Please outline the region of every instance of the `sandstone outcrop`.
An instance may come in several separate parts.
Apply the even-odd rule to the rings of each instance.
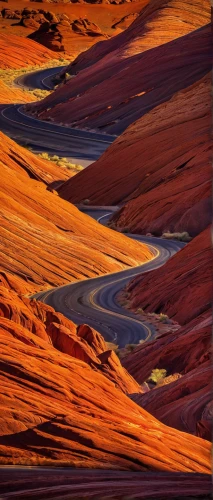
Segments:
[[[129,232],[146,234],[148,232],[158,236],[167,231],[176,232],[187,231],[191,236],[195,236],[203,230],[211,222],[211,175],[210,171],[211,159],[210,116],[210,74],[200,81],[186,89],[181,91],[168,102],[159,106],[134,123],[111,145],[100,159],[74,178],[69,180],[59,188],[59,195],[70,201],[78,202],[85,198],[89,199],[91,204],[103,205],[126,204],[112,217],[112,224],[119,229],[128,228]]]
[[[133,309],[141,307],[148,312],[165,313],[171,318],[183,325],[198,317],[210,309],[211,305],[212,275],[211,240],[210,226],[195,238],[184,248],[175,255],[162,267],[157,270],[152,271],[144,275],[139,275],[127,285],[126,289]]]
[[[23,37],[21,37],[14,35],[10,35],[8,40],[8,35],[0,34],[0,68],[5,69],[17,69],[25,67],[29,65],[39,65],[44,64],[52,59],[56,59],[57,57],[54,52],[53,52],[32,40],[27,40]]]
[[[132,401],[105,376],[95,371],[86,363],[59,351],[27,329],[6,318],[0,318],[1,364],[1,403],[4,410],[4,419],[1,423],[0,458],[2,464],[55,465],[68,465],[72,467],[118,469],[142,471],[169,471],[210,473],[210,442],[165,426]],[[178,445],[181,439],[181,451]]]
[[[42,303],[38,303],[33,299],[29,299],[16,293],[5,280],[5,276],[0,273],[0,317],[11,321],[11,323],[7,322],[5,327],[14,333],[15,337],[18,331],[21,336],[22,329],[27,330],[46,342],[62,353],[83,361],[92,367],[95,371],[103,373],[107,378],[113,382],[116,387],[129,394],[137,393],[141,393],[142,389],[139,385],[126,371],[121,365],[119,360],[115,354],[109,350],[102,336],[87,325],[81,325],[77,328],[74,323],[59,313],[55,312],[53,308]],[[16,330],[13,323],[22,326]],[[30,345],[30,340],[25,338],[24,342]]]
[[[152,258],[152,252],[145,246],[133,241],[129,242],[127,247],[125,237],[109,230],[87,216],[74,207],[46,189],[46,184],[37,179],[43,178],[47,182],[48,174],[51,182],[56,173],[56,166],[50,165],[45,173],[46,165],[41,159],[34,158],[32,154],[19,146],[2,134],[1,139],[2,148],[1,161],[1,181],[0,185],[1,207],[0,213],[1,227],[0,251],[2,255],[1,262],[1,270],[15,275],[23,279],[23,285],[31,289],[31,293],[46,288],[61,285],[80,278],[93,277],[109,272],[118,271],[128,266],[133,266]]]
[[[213,414],[213,407],[211,390],[212,370],[210,359],[198,367],[189,372],[182,377],[168,385],[162,386],[148,392],[142,395],[135,394],[132,398],[138,404],[149,412],[165,424],[186,432],[194,434],[211,441],[211,426]]]
[[[131,123],[136,120],[161,103],[166,102],[180,90],[196,82],[211,70],[211,62],[210,51],[211,44],[210,25],[206,26],[210,17],[209,2],[197,0],[194,14],[188,15],[193,4],[189,0],[180,6],[178,0],[164,1],[161,9],[160,3],[153,0],[127,30],[110,40],[100,44],[76,60],[65,70],[77,75],[71,79],[63,89],[58,89],[52,94],[36,105],[32,105],[30,109],[44,119],[51,117],[55,121],[82,128],[100,129],[113,134],[120,134]],[[175,21],[173,30],[170,21],[172,13]],[[165,28],[168,22],[169,34],[165,37]],[[150,10],[153,5],[159,7],[150,14]],[[152,27],[150,19],[150,15],[155,16]],[[158,36],[159,20],[160,16],[161,29]],[[182,26],[184,31],[177,30],[177,26]],[[177,80],[177,70],[179,75]]]
[[[2,104],[23,103],[31,102],[35,100],[35,96],[30,95],[29,93],[22,89],[15,87],[8,87],[1,79],[0,82],[0,103]]]
[[[76,35],[90,37],[96,37],[105,38],[105,36],[97,25],[87,19],[78,19],[71,22],[68,20],[60,20],[59,22],[52,24],[48,21],[41,23],[34,28],[39,28],[27,37],[32,39],[54,51],[70,52],[73,43],[73,39]]]

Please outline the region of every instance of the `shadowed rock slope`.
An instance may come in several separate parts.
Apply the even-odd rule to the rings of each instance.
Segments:
[[[156,490],[158,493],[158,500],[211,500],[211,479],[209,475],[194,473],[180,473],[138,472],[103,470],[72,470],[67,468],[58,470],[54,468],[54,471],[48,470],[25,469],[14,470],[11,478],[11,471],[5,470],[0,470],[1,483],[0,490],[1,496],[3,500],[16,499],[20,496],[24,500],[32,499],[41,500],[46,500],[48,495],[56,500],[67,500],[67,498],[74,500],[78,499],[81,500],[85,497],[90,500],[97,500],[97,498],[106,498],[110,500],[124,500],[128,497],[129,500],[141,499],[146,500],[152,499],[156,500]],[[107,493],[103,496],[105,489]]]
[[[58,286],[79,278],[92,277],[109,272],[118,271],[128,266],[134,266],[152,258],[152,253],[147,247],[136,242],[128,242],[128,249],[126,243],[126,238],[103,227],[95,221],[80,212],[73,206],[58,197],[56,192],[48,192],[48,188],[44,183],[33,179],[43,177],[46,181],[45,167],[46,163],[34,158],[32,154],[26,151],[2,135],[1,178],[0,186],[1,206],[0,212],[1,228],[0,252],[1,256],[1,269],[23,279],[23,285],[29,292],[37,291],[45,287]],[[53,167],[55,175],[56,168],[51,166],[48,175]]]
[[[68,465],[72,467],[101,468],[143,471],[210,472],[210,445],[207,441],[165,426],[134,403],[123,392],[138,391],[138,384],[121,368],[113,371],[112,362],[102,374],[102,362],[106,368],[107,361],[97,362],[104,347],[104,341],[97,333],[82,325],[77,331],[72,323],[49,307],[15,296],[14,292],[1,288],[0,327],[1,357],[1,402],[4,418],[1,424],[0,451],[0,460],[2,464],[43,465]],[[82,353],[87,359],[82,360]]]
[[[211,175],[210,170],[211,157],[210,118],[210,75],[206,75],[203,79],[186,89],[181,91],[166,103],[160,105],[130,126],[108,149],[100,159],[74,178],[69,180],[59,188],[59,194],[64,198],[74,202],[78,202],[85,198],[89,199],[91,204],[101,204],[112,205],[126,202],[124,206],[114,215],[112,222],[116,228],[121,229],[125,228],[134,233],[142,233],[150,232],[156,235],[160,235],[165,231],[188,231],[191,236],[195,236],[209,224],[211,219],[210,184]]]
[[[202,13],[203,2],[199,2],[199,12],[197,25],[184,22],[186,15],[190,18],[189,13],[192,8],[192,2],[185,2],[181,4],[182,10],[176,9],[178,16],[175,31],[166,43],[163,33],[168,25],[166,24],[169,19],[163,17],[161,35],[156,36],[155,28],[150,26],[150,32],[144,20],[146,8],[136,20],[125,32],[111,40],[110,52],[103,57],[102,46],[98,45],[101,51],[100,60],[89,66],[84,69],[75,60],[72,64],[71,70],[78,72],[77,76],[37,105],[29,105],[28,110],[37,114],[43,119],[50,119],[81,128],[101,129],[113,134],[120,134],[128,125],[142,116],[159,104],[167,101],[177,92],[203,77],[211,69],[210,50],[210,26],[204,26],[210,19],[210,10],[206,3]],[[156,40],[154,46],[148,50],[141,40],[141,30],[146,41],[146,34]],[[167,3],[168,11],[172,17],[174,2],[163,2],[163,8]],[[185,34],[181,37],[177,30],[177,25],[186,27]]]
[[[211,424],[213,413],[211,390],[212,368],[210,363],[211,355],[211,337],[212,317],[211,313],[212,265],[210,239],[210,229],[207,228],[160,269],[139,277],[128,285],[128,297],[134,309],[140,307],[146,311],[165,312],[169,317],[179,321],[184,326],[174,332],[169,331],[151,342],[140,346],[122,361],[123,365],[139,383],[145,382],[151,374],[153,369],[164,369],[167,373],[167,378],[148,393],[141,397],[133,396],[134,400],[163,422],[183,431],[198,435],[211,440]],[[175,374],[180,375],[176,380]]]
[[[183,325],[209,310],[211,306],[212,274],[211,242],[210,239],[210,226],[200,234],[169,260],[163,267],[145,274],[138,276],[127,285],[126,289],[131,306],[134,309],[141,307],[147,312],[165,313],[171,318]]]

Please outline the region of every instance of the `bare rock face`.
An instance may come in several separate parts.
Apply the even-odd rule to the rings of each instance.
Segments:
[[[20,19],[20,15],[17,12],[10,9],[4,8],[3,10],[2,8],[1,14],[2,12],[2,17],[5,19],[12,19],[17,20],[15,19]]]
[[[100,29],[95,23],[91,22],[87,19],[76,19],[72,24],[72,30],[80,34],[90,36],[103,36],[103,34]]]
[[[140,16],[122,33],[96,46],[80,56],[65,70],[73,74],[77,77],[69,82],[64,89],[58,89],[44,100],[30,108],[44,119],[50,117],[57,121],[82,128],[87,127],[104,131],[114,134],[119,134],[123,131],[133,122],[160,104],[169,101],[177,92],[201,79],[211,68],[211,61],[210,50],[211,45],[210,28],[207,24],[210,20],[209,1],[197,0],[195,6],[188,0],[182,3],[177,0],[167,0],[163,2],[152,0],[142,11]],[[177,70],[179,75],[177,80]]]
[[[32,302],[25,298],[24,305],[21,305],[22,298],[17,296],[17,307],[15,300],[15,292],[6,291],[1,301],[0,331],[1,353],[1,401],[4,408],[4,420],[1,419],[0,462],[6,464],[22,464],[24,456],[24,465],[68,465],[73,467],[117,469],[143,471],[169,471],[210,473],[209,457],[211,448],[207,441],[181,432],[164,425],[138,406],[125,395],[121,368],[115,358],[115,354],[105,353],[99,355],[99,364],[94,367],[75,356],[82,354],[83,344],[86,352],[86,341],[79,337],[79,345],[77,349],[77,334],[65,318],[66,326],[61,323],[47,324],[47,319],[43,323],[43,329],[49,339],[42,338],[29,322],[25,314],[27,308],[32,317]],[[37,310],[41,310],[40,317],[49,311],[52,316],[57,315],[50,307],[37,303]],[[123,374],[129,382],[136,384],[123,369]],[[76,347],[72,350],[70,341],[74,341],[76,335]],[[15,311],[11,312],[10,299],[14,303]],[[35,314],[34,323],[38,323],[39,319]],[[30,329],[20,323],[21,318]],[[102,374],[97,368],[103,366]],[[178,445],[181,438],[181,451]],[[78,350],[81,343],[82,349]]]
[[[30,496],[35,496],[37,500],[46,500],[47,490],[49,495],[56,496],[60,490],[60,500],[66,500],[68,495],[71,500],[81,500],[85,495],[85,490],[88,499],[91,500],[103,497],[103,491],[110,491],[110,500],[121,500],[128,495],[129,500],[133,500],[137,497],[144,500],[156,499],[156,491],[158,491],[158,500],[211,500],[211,477],[205,474],[192,473],[156,472],[138,472],[107,470],[73,470],[67,467],[59,471],[44,470],[35,468],[28,469],[24,468],[18,470],[14,469],[11,477],[11,471],[0,469],[0,476],[1,480],[0,493],[6,494],[5,500],[18,498],[21,493],[23,500],[28,500]]]
[[[149,232],[154,235],[159,236],[168,231],[172,233],[186,231],[193,237],[205,229],[211,221],[211,209],[210,190],[211,180],[210,93],[210,73],[200,81],[186,89],[181,91],[167,103],[158,106],[133,124],[111,145],[100,159],[75,177],[62,185],[59,189],[59,195],[68,200],[75,202],[88,197],[91,204],[100,204],[107,205],[125,203],[120,210],[113,216],[111,224],[120,230],[127,227],[130,232],[142,234]]]
[[[51,20],[49,15],[50,22],[43,23],[39,26],[37,30],[28,36],[29,38],[34,40],[46,46],[52,50],[57,51],[62,51],[69,50],[69,45],[72,44],[73,37],[77,35],[81,35],[89,37],[105,37],[100,28],[96,24],[92,22],[87,19],[78,19],[71,22],[67,16],[60,16],[56,22]],[[46,16],[47,20],[48,18],[47,14]]]
[[[17,69],[25,67],[29,65],[32,66],[44,64],[52,59],[57,58],[54,53],[50,50],[31,40],[26,39],[15,35],[10,35],[8,38],[8,35],[1,34],[0,37],[0,67],[3,69]]]
[[[183,325],[207,312],[211,306],[211,289],[212,269],[210,227],[209,227],[195,238],[185,247],[175,255],[161,268],[148,273],[144,275],[140,275],[128,284],[127,289],[131,303],[133,309],[141,307],[148,312],[162,312]],[[162,289],[163,291],[163,301],[162,298]]]
[[[119,21],[118,21],[112,25],[112,28],[118,28],[122,30],[124,30],[128,28],[139,15],[138,13],[133,13],[125,16]]]
[[[209,360],[177,380],[167,385],[152,390],[145,394],[132,396],[132,399],[162,422],[179,430],[194,434],[211,441],[211,426],[213,414],[213,406],[211,392],[212,369],[210,360]]]
[[[135,242],[130,242],[127,249],[125,236],[115,234],[80,212],[74,207],[46,189],[46,185],[40,179],[52,181],[60,173],[57,167],[50,162],[49,166],[42,160],[18,145],[2,134],[0,139],[2,147],[1,156],[1,177],[0,188],[1,204],[0,213],[1,227],[0,250],[2,254],[1,265],[2,271],[22,278],[23,286],[33,293],[44,288],[61,285],[80,278],[90,277],[122,269],[130,265],[136,265],[140,262],[149,260],[153,255],[147,247]],[[52,255],[50,260],[50,247]],[[20,261],[18,255],[22,256]],[[108,243],[106,248],[106,238]]]

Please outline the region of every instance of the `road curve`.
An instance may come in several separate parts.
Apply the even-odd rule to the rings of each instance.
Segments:
[[[116,300],[117,293],[135,276],[161,266],[175,253],[185,245],[179,242],[130,234],[126,236],[145,243],[151,247],[155,256],[153,260],[143,265],[100,277],[77,282],[34,295],[34,297],[52,306],[77,324],[86,323],[98,330],[106,340],[116,342],[121,348],[128,343],[138,343],[140,339],[147,340],[155,337],[155,331],[153,326],[140,321],[137,316],[121,307]],[[0,110],[0,124],[1,130],[21,144],[27,144],[35,151],[45,151],[55,154],[93,161],[99,158],[108,146],[115,140],[115,136],[95,133],[68,128],[52,123],[41,121],[25,114],[22,105],[1,105]],[[19,78],[15,83],[30,88],[44,88],[50,84],[51,76],[57,73],[60,68],[49,68],[51,69],[36,72]],[[115,208],[115,207],[105,209],[92,207],[84,207],[83,211],[105,225]]]
[[[52,82],[52,78],[62,71],[66,66],[57,66],[59,67],[54,67],[41,70],[38,70],[34,72],[21,75],[15,79],[14,83],[18,86],[19,86],[28,90],[40,89],[43,90],[53,90],[54,88],[54,83]]]
[[[150,246],[155,255],[154,259],[142,265],[122,271],[91,279],[84,280],[50,290],[45,292],[37,293],[34,297],[53,307],[77,324],[85,323],[96,329],[104,336],[105,340],[114,342],[122,347],[129,343],[139,343],[140,340],[149,340],[155,337],[155,330],[153,326],[145,322],[140,321],[136,315],[128,311],[121,306],[116,299],[116,295],[121,291],[130,280],[139,274],[155,269],[163,265],[170,257],[185,245],[181,242],[129,234],[127,237],[133,238]],[[88,206],[87,214],[95,218],[101,222],[106,222],[111,215],[108,208],[105,214],[102,207],[91,210]]]
[[[22,105],[17,104],[15,105],[0,105],[0,130],[20,144],[29,146],[35,152],[45,151],[51,154],[56,154],[60,156],[66,156],[86,160],[93,161],[97,160],[110,144],[114,141],[116,137],[110,135],[91,132],[74,129],[39,120],[25,114]]]

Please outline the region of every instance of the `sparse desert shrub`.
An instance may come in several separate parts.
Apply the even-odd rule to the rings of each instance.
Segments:
[[[187,231],[181,233],[179,232],[172,233],[168,231],[162,234],[162,237],[166,239],[175,239],[179,241],[187,242],[191,241],[192,237],[190,236],[188,232],[185,232]]]
[[[130,352],[133,352],[136,347],[138,347],[138,344],[126,344],[125,348]]]
[[[51,161],[55,163],[57,166],[71,170],[75,173],[82,170],[83,168],[82,166],[78,164],[70,163],[65,157],[61,158],[58,157],[60,156],[54,155],[50,155],[46,152],[41,152],[43,153],[38,154],[38,156],[45,160]]]
[[[165,369],[161,369],[155,368],[157,369],[153,369],[151,374],[149,378],[146,380],[155,383],[157,385],[161,380],[165,378],[167,373]]]
[[[143,309],[139,307],[136,312],[140,314],[144,314],[144,310]]]
[[[85,205],[89,205],[90,201],[89,199],[84,199],[82,203]]]
[[[166,314],[160,313],[159,318],[160,321],[162,322],[166,322],[167,319],[168,321],[168,316]]]
[[[123,229],[122,227],[120,231],[123,233],[129,233],[130,231],[129,227],[123,227]]]

